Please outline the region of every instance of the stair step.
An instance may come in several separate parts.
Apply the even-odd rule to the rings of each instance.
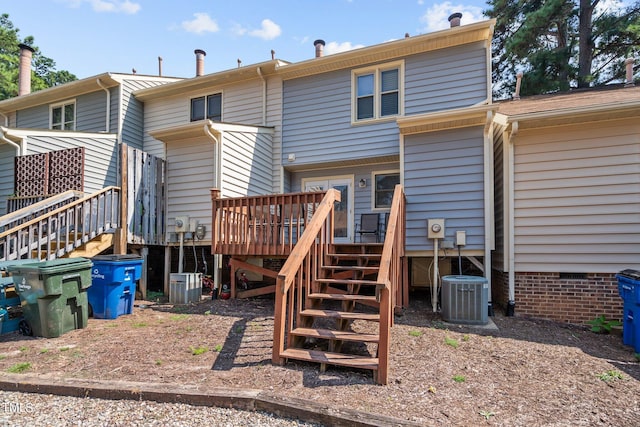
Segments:
[[[372,296],[355,294],[345,294],[323,293],[312,293],[308,295],[308,298],[317,299],[335,300],[342,301],[356,301],[354,302],[364,301],[377,302],[376,297]]]
[[[379,313],[372,313],[350,312],[330,310],[314,309],[305,309],[300,312],[300,315],[304,316],[325,318],[357,320],[379,321],[380,317]]]
[[[366,285],[375,286],[379,284],[377,281],[360,279],[315,279],[319,283],[333,284],[354,285]]]
[[[358,271],[375,273],[375,272],[379,271],[380,266],[359,266],[339,265],[334,265],[330,266],[323,266],[322,269],[329,270],[343,270]]]
[[[332,254],[327,254],[330,256],[339,259],[352,260],[363,259],[361,258],[370,259],[380,259],[382,254],[370,253],[334,253]]]
[[[314,338],[339,340],[361,342],[370,342],[377,343],[379,340],[379,335],[375,334],[364,334],[348,331],[340,331],[325,329],[301,328],[297,328],[289,332],[293,335]]]
[[[378,358],[369,357],[357,355],[351,355],[347,354],[326,352],[315,350],[297,349],[291,348],[285,350],[281,355],[283,358],[327,364],[346,366],[348,367],[374,370],[378,370],[378,366],[379,362]]]

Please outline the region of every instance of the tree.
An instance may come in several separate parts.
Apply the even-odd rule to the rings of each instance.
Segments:
[[[67,71],[56,71],[55,66],[55,62],[50,58],[44,56],[40,51],[38,47],[34,46],[34,37],[28,36],[21,41],[19,35],[19,29],[14,27],[13,23],[9,19],[9,14],[2,14],[0,17],[0,100],[17,96],[18,90],[19,60],[20,51],[19,44],[23,43],[34,49],[32,63],[33,66],[31,83],[32,91],[35,91],[76,80],[76,76]]]
[[[508,97],[514,90],[517,72],[522,71],[525,75],[522,81],[521,95],[546,93],[606,84],[624,79],[624,59],[640,52],[640,1],[627,8],[603,8],[599,0],[487,0],[491,8],[484,13],[487,17],[496,18],[493,46],[493,66],[494,98]]]

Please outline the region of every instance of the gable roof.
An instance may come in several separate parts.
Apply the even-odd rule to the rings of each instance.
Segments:
[[[496,117],[496,123],[506,126],[511,123],[518,122],[519,129],[545,127],[565,124],[580,123],[636,116],[640,115],[640,87],[606,86],[605,87],[554,94],[533,96],[515,100],[499,102]]]
[[[179,80],[178,78],[132,74],[123,74],[106,72],[98,75],[82,79],[15,97],[0,101],[0,113],[4,114],[19,110],[41,105],[53,103],[106,88],[114,87],[119,85],[125,80],[130,80],[165,81],[169,82]]]

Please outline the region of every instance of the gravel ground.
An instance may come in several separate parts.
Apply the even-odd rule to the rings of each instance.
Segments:
[[[20,393],[0,391],[0,427],[39,426],[62,427],[66,426],[83,427],[103,426],[107,427],[124,426],[130,427],[175,426],[185,427],[194,426],[255,426],[259,427],[282,426],[317,426],[319,425],[281,418],[266,413],[242,411],[216,407],[202,407],[183,404],[172,404],[143,401],[121,400],[108,400],[92,398],[81,398],[25,393]]]

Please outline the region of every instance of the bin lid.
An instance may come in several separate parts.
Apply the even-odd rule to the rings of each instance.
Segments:
[[[635,280],[640,280],[640,271],[632,269],[626,269],[621,271],[617,274],[620,276],[626,277]]]
[[[18,259],[14,260],[4,261],[0,262],[0,271],[7,271],[9,267],[17,265],[21,265],[33,263],[37,263],[40,261],[37,259]]]
[[[77,258],[59,258],[47,261],[37,262],[26,264],[9,266],[7,271],[13,271],[18,272],[25,271],[36,271],[42,273],[50,273],[63,272],[69,270],[74,270],[87,268],[91,268],[92,264],[91,260],[83,257],[79,257]]]
[[[110,261],[114,262],[121,261],[134,261],[143,259],[141,256],[133,254],[109,254],[107,255],[98,255],[91,258],[94,261]]]

